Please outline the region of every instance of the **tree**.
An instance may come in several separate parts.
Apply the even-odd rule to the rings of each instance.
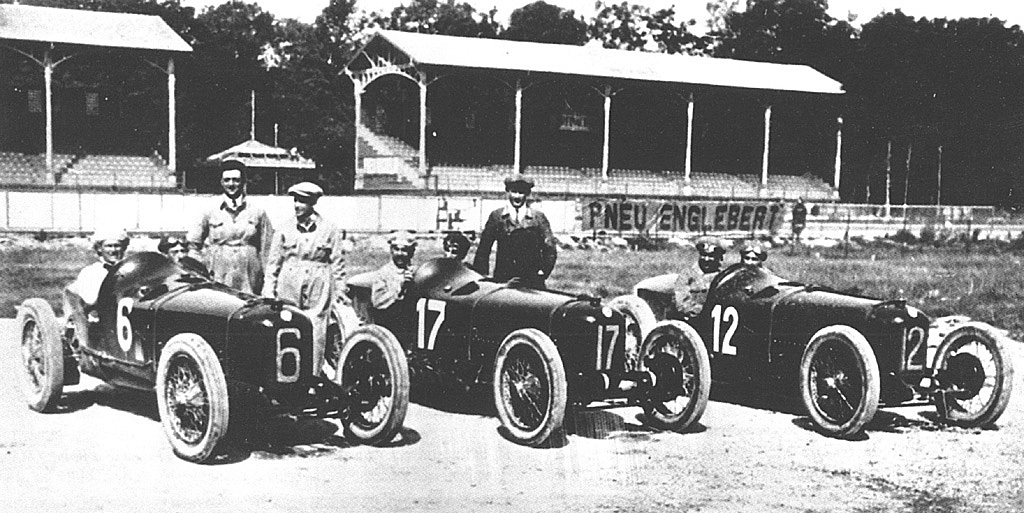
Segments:
[[[478,13],[469,3],[440,3],[436,0],[415,0],[408,5],[401,5],[394,8],[388,16],[377,14],[371,15],[371,24],[390,30],[469,37],[495,38],[500,28],[494,18],[496,11],[493,10],[487,13]]]
[[[589,27],[589,35],[591,39],[600,41],[603,47],[630,50],[642,50],[665,53],[703,54],[709,51],[711,39],[694,35],[686,28],[697,23],[693,20],[682,22],[677,21],[674,8],[662,9],[652,13],[648,7],[624,2],[610,5],[598,1],[599,10]]]
[[[826,13],[827,0],[748,0],[746,10],[742,12],[730,11],[724,14],[725,30],[715,35],[720,38],[720,43],[715,52],[716,56],[769,62],[807,64],[841,81],[850,73],[851,60],[857,49],[857,33],[848,22],[834,19]]]
[[[582,45],[588,41],[587,24],[581,19],[576,17],[574,11],[564,9],[538,0],[513,11],[511,16],[508,29],[500,36],[509,40],[559,44]]]

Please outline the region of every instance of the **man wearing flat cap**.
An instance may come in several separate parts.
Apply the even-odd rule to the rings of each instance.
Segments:
[[[377,270],[371,286],[371,300],[375,309],[382,310],[390,307],[404,298],[412,281],[414,270],[412,266],[412,261],[417,244],[411,233],[404,231],[398,231],[389,235],[388,242],[391,260],[386,264]]]
[[[228,160],[221,163],[221,186],[224,194],[213,207],[206,211],[188,233],[187,240],[191,247],[202,254],[201,260],[209,271],[213,280],[249,293],[258,294],[263,286],[264,260],[268,252],[273,232],[269,218],[262,208],[248,203],[245,192],[246,166],[238,160]]]
[[[345,294],[344,235],[341,229],[315,211],[315,205],[324,192],[318,185],[308,182],[302,182],[289,188],[287,193],[293,197],[294,220],[275,232],[267,263],[265,284],[262,292],[262,296],[279,298],[295,303],[312,320],[314,335],[314,367],[318,372],[322,367],[327,340],[328,327],[333,320],[340,324],[343,319],[353,318],[341,310],[351,307]],[[339,326],[342,334],[356,326]]]
[[[697,261],[691,266],[685,269],[679,274],[674,286],[674,295],[675,309],[686,319],[697,317],[704,305],[711,282],[721,269],[725,250],[721,242],[717,239],[709,237],[702,237],[696,241],[695,245],[698,255]]]
[[[482,274],[488,274],[490,266],[490,256],[492,245],[497,244],[493,277],[494,281],[508,281],[539,289],[545,288],[545,281],[552,271],[557,258],[556,242],[548,220],[543,213],[527,204],[527,199],[532,190],[534,182],[519,172],[505,179],[508,204],[491,212],[481,233],[473,267]]]

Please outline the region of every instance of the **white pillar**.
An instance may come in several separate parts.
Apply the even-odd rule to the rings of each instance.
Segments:
[[[522,99],[523,91],[521,82],[518,78],[516,82],[515,103],[515,124],[514,147],[514,172],[520,172],[522,169],[521,155],[522,131]]]
[[[604,92],[604,120],[602,160],[602,180],[607,182],[609,167],[609,141],[611,101],[611,86],[606,84]]]
[[[911,167],[912,147],[912,141],[908,143],[907,157],[906,160],[906,167],[904,189],[904,199],[903,203],[904,209],[904,216],[906,216],[906,208],[908,204],[909,180],[910,171]]]
[[[837,194],[840,188],[841,170],[842,137],[843,119],[840,115],[837,119],[836,151],[835,158],[834,177],[833,186]]]
[[[361,100],[362,86],[360,82],[353,77],[354,109],[354,149],[353,153],[354,157],[353,175],[355,179],[359,174],[359,160],[360,156],[359,147],[359,142],[361,119]]]
[[[891,168],[891,164],[892,144],[891,139],[887,143],[886,166],[886,177],[885,194],[884,213],[884,217],[889,218],[891,213]]]
[[[690,187],[691,179],[692,136],[693,128],[694,106],[694,98],[691,91],[688,96],[687,105],[687,128],[684,167],[684,194],[690,194],[693,191],[686,189]]]
[[[54,65],[50,51],[47,49],[44,53],[44,86],[46,118],[45,117],[46,159],[47,172],[51,174],[55,172],[53,168],[53,148],[54,144],[53,139],[52,89],[52,77]]]
[[[420,127],[419,172],[421,176],[425,176],[427,169],[427,157],[426,153],[427,139],[426,129],[427,119],[427,87],[426,78],[424,73],[420,73],[419,77],[420,93]]]
[[[168,79],[168,166],[171,171],[176,171],[176,97],[175,93],[176,89],[176,82],[175,67],[173,58],[169,58],[167,67]]]
[[[250,108],[250,140],[256,141],[255,140],[255,93],[254,89],[251,89]]]
[[[763,154],[762,162],[761,185],[761,192],[766,194],[767,190],[768,177],[769,159],[769,150],[771,118],[772,105],[768,104],[765,109],[764,118],[764,131]]]
[[[938,161],[937,180],[936,201],[936,205],[941,206],[941,194],[942,172],[942,159],[943,147],[940,145],[938,148]]]

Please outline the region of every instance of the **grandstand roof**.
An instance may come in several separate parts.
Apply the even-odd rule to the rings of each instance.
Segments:
[[[367,61],[359,61],[369,51],[377,55],[394,55],[391,50],[396,50],[408,57],[408,63],[395,62],[391,64],[430,65],[548,73],[715,86],[830,94],[843,94],[842,84],[807,65],[769,63],[740,60],[550,44],[388,31],[380,31],[348,65],[354,71],[367,68]]]
[[[180,52],[191,52],[191,48],[160,16],[43,7],[23,5],[3,4],[0,8],[0,40],[10,40],[51,43]]]
[[[306,158],[293,151],[269,145],[251,139],[237,145],[207,157],[208,162],[219,162],[226,159],[236,159],[244,163],[247,167],[254,168],[308,169],[315,169],[316,165],[314,161]]]

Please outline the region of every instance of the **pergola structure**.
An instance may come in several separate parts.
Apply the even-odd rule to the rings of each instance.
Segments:
[[[191,47],[158,16],[42,7],[13,4],[0,5],[0,45],[24,56],[41,67],[44,75],[46,130],[46,164],[49,172],[53,172],[53,152],[52,77],[55,68],[69,59],[98,48],[137,50],[144,61],[168,76],[168,164],[171,171],[176,169],[175,77],[174,54],[192,51]],[[166,66],[156,59],[166,58]]]
[[[316,170],[316,162],[302,156],[296,152],[262,143],[254,139],[250,139],[232,147],[207,157],[206,162],[210,164],[218,164],[226,160],[239,160],[248,168],[255,171],[269,171],[274,173],[274,194],[280,194],[280,171],[303,171],[307,172]]]
[[[385,76],[396,75],[412,81],[419,88],[419,173],[426,174],[427,106],[428,87],[440,78],[460,70],[478,70],[493,74],[513,91],[515,99],[513,167],[522,170],[523,90],[543,81],[561,77],[587,78],[603,99],[604,116],[601,174],[607,180],[609,168],[610,113],[616,93],[629,84],[678,84],[685,94],[686,106],[686,132],[684,168],[685,191],[691,191],[691,153],[695,99],[693,89],[717,88],[838,95],[844,92],[841,84],[808,66],[573,46],[388,31],[379,31],[345,67],[354,85],[356,137],[355,160],[357,174],[359,169],[359,134],[362,96],[372,82]],[[772,104],[769,100],[764,107],[764,136],[761,172],[762,191],[767,189],[770,135],[772,123]],[[841,171],[842,120],[837,118],[835,165],[833,185],[838,191]]]

